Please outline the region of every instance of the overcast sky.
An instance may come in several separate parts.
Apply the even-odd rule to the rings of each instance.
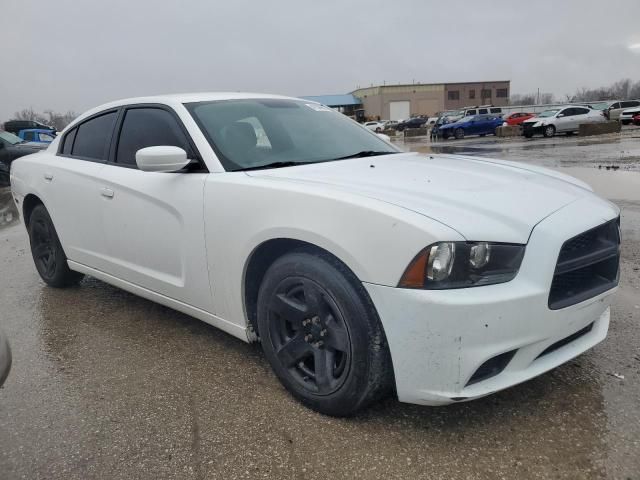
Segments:
[[[512,80],[512,93],[525,93],[537,90],[563,95],[581,87],[598,87],[626,77],[640,81],[640,48],[632,49],[628,46],[640,43],[640,0],[534,0],[451,1],[399,0],[392,1],[288,0],[179,0],[2,0],[0,19],[0,122],[22,108],[82,111],[110,100],[139,95],[193,91],[252,91],[298,95],[346,93],[360,86],[383,83]]]

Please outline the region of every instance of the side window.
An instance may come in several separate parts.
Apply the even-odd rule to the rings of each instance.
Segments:
[[[636,107],[640,105],[640,102],[636,101],[627,101],[625,102],[621,102],[621,107],[619,108],[627,108]]]
[[[467,116],[472,116],[476,114],[476,110],[467,110],[466,114],[464,115]]]
[[[186,137],[174,117],[167,111],[157,108],[130,108],[126,113],[121,127],[116,156],[116,162],[120,164],[136,166],[135,154],[140,149],[152,146],[175,146],[184,149],[189,157],[193,155]]]
[[[484,108],[480,109],[479,110],[479,114],[486,114],[488,113],[488,109]]]
[[[620,103],[618,102],[611,105],[610,109],[616,109],[620,108]]]
[[[65,135],[64,142],[63,147],[62,145],[61,153],[64,155],[71,155],[71,153],[73,145],[77,130],[77,128],[75,128],[69,132]]]
[[[81,124],[77,127],[72,149],[71,155],[90,159],[103,160],[107,159],[114,123],[116,119],[116,112],[112,112],[91,119]]]
[[[24,132],[24,140],[27,141],[33,141],[34,139],[34,132],[28,131],[30,132]]]
[[[501,113],[502,111],[502,109],[498,107],[494,108],[490,108],[490,113]]]
[[[52,142],[54,139],[55,138],[50,135],[45,133],[40,133],[38,134],[39,138],[39,141],[42,142]]]
[[[589,109],[585,108],[575,108],[573,109],[575,113],[573,114],[578,115],[582,115],[587,114],[589,113]]]
[[[561,113],[566,117],[573,116],[575,113],[575,109],[573,108],[568,108],[563,111],[559,113]]]

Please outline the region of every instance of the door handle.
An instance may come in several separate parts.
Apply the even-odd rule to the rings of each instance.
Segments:
[[[51,181],[53,180],[53,174],[51,173],[44,173],[44,175],[43,175],[45,180],[50,182]]]
[[[101,195],[104,197],[109,198],[113,198],[114,196],[114,191],[108,188],[103,188],[105,187],[101,188]]]

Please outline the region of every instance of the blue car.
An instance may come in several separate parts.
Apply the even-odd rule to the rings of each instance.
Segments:
[[[25,129],[18,132],[18,136],[26,142],[47,144],[52,142],[55,138],[55,132],[51,130],[45,129]]]
[[[468,135],[478,135],[483,136],[489,134],[496,134],[496,128],[503,125],[503,118],[499,115],[486,114],[484,115],[476,115],[464,117],[458,121],[440,126],[438,130],[439,135],[446,139],[450,137],[454,137],[460,139]]]

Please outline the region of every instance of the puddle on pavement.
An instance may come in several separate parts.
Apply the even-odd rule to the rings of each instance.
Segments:
[[[9,187],[0,187],[0,229],[16,224],[19,220],[19,213],[13,201],[10,189]]]

